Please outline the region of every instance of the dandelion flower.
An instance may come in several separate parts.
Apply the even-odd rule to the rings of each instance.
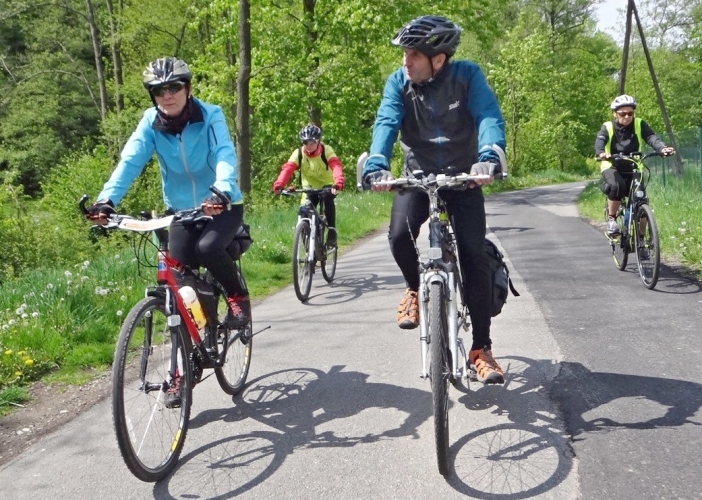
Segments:
[[[14,375],[18,377],[22,375],[22,372],[20,371],[15,371]]]
[[[118,317],[121,317],[123,315],[123,311],[122,310],[118,310],[116,313]]]
[[[31,359],[26,359],[24,362],[26,366],[33,366],[34,362],[34,360],[30,358]]]
[[[33,317],[31,318],[37,318],[39,315],[39,313],[35,311],[36,312],[33,312],[31,316]]]
[[[47,289],[51,290],[52,288],[53,290],[54,286],[52,283],[48,283],[47,285]]]
[[[29,315],[27,313],[23,313],[21,316],[22,319],[28,319]]]
[[[120,298],[121,301],[126,301],[127,297],[124,295],[123,294]]]
[[[9,325],[12,326],[16,324],[16,321],[14,319],[10,319],[8,322]]]
[[[4,354],[9,356],[10,355],[11,355],[13,351],[9,349],[5,351]]]
[[[72,277],[72,273],[70,271],[66,270],[64,273],[64,275],[67,277],[65,278],[70,278]]]

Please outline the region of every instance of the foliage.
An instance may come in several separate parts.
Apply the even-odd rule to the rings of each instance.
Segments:
[[[20,275],[34,266],[39,262],[41,249],[40,234],[35,228],[35,216],[30,213],[28,198],[24,193],[23,186],[14,184],[12,172],[6,172],[0,185],[0,285],[6,280]]]

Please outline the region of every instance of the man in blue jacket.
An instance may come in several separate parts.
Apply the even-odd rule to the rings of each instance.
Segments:
[[[235,266],[227,250],[242,222],[243,214],[243,198],[237,183],[236,154],[224,116],[220,107],[204,103],[194,98],[191,93],[191,73],[186,63],[179,59],[168,57],[151,61],[143,73],[143,83],[155,106],[148,109],[122,151],[120,161],[98,197],[98,201],[89,208],[88,218],[98,224],[105,224],[106,217],[122,199],[131,185],[152,157],[156,153],[162,178],[163,200],[168,210],[173,212],[201,206],[205,214],[214,217],[203,225],[184,225],[177,221],[170,226],[169,247],[171,255],[180,262],[193,268],[206,267],[226,290],[230,312],[229,323],[231,327],[242,327],[250,321],[250,304],[248,292],[238,278]],[[208,188],[213,185],[228,198],[222,200]]]
[[[505,149],[504,122],[498,103],[480,68],[471,61],[451,61],[459,42],[461,29],[448,19],[437,16],[424,16],[413,20],[400,29],[390,43],[404,49],[403,65],[387,79],[374,127],[370,155],[364,167],[363,178],[368,184],[375,180],[390,179],[389,162],[393,146],[400,132],[405,171],[422,170],[428,175],[444,172],[451,166],[455,173],[490,174],[489,180],[475,182],[472,190],[443,192],[458,245],[460,262],[464,272],[463,287],[473,327],[473,341],[468,360],[484,383],[504,383],[503,372],[492,355],[490,334],[491,312],[491,280],[484,248],[486,221],[483,192],[479,185],[491,182],[501,169],[498,156],[492,145]],[[415,328],[419,325],[418,292],[419,286],[418,255],[413,241],[418,236],[421,225],[428,219],[428,199],[425,193],[415,190],[397,192],[393,203],[389,233],[391,251],[405,279],[407,288],[397,312],[398,327],[405,329]],[[390,188],[374,186],[374,191]]]

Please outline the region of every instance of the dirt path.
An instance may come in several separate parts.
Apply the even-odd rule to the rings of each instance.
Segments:
[[[48,385],[42,382],[35,382],[30,389],[30,401],[17,409],[11,414],[0,418],[0,465],[4,464],[21,453],[43,436],[51,433],[80,414],[108,396],[111,390],[111,374],[107,372],[99,375],[93,381],[81,386],[58,384]]]

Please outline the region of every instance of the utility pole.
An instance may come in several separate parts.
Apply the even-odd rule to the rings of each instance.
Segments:
[[[620,74],[619,90],[620,94],[624,93],[626,74],[626,68],[628,61],[629,44],[631,35],[631,31],[632,13],[635,18],[644,53],[646,58],[649,70],[656,94],[657,100],[670,142],[673,148],[677,151],[678,149],[660,88],[649,52],[640,20],[635,4],[634,0],[628,0],[626,27],[625,37],[622,61],[622,70]],[[681,175],[683,170],[682,160],[679,154],[673,157],[674,169],[675,175]]]

